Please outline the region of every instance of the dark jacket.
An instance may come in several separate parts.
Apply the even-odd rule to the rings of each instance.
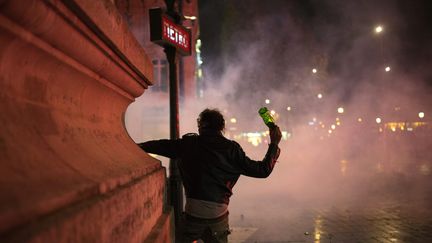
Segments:
[[[272,171],[280,152],[278,146],[274,144],[269,145],[266,155],[262,161],[255,161],[248,158],[239,144],[234,141],[226,139],[220,132],[212,131],[203,131],[200,135],[196,134],[188,134],[177,140],[156,140],[138,144],[144,151],[151,153],[160,155],[174,159],[179,159],[178,164],[184,185],[187,198],[191,198],[228,204],[230,196],[232,195],[232,189],[241,174],[252,177],[263,178],[268,177]]]

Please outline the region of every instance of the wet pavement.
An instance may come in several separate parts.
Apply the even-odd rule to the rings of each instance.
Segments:
[[[230,242],[265,242],[280,243],[285,242],[344,243],[364,243],[375,242],[389,243],[393,242],[420,243],[427,243],[432,242],[432,198],[429,190],[412,193],[405,191],[401,191],[396,195],[382,192],[372,196],[364,194],[353,197],[349,200],[341,200],[334,202],[316,203],[318,202],[292,203],[285,199],[277,200],[250,200],[243,203],[242,212],[235,206],[230,215],[230,223],[232,230],[230,237]]]
[[[375,242],[432,242],[432,210],[424,207],[416,207],[413,205],[402,205],[397,202],[387,202],[373,207],[369,206],[363,208],[355,207],[356,208],[344,207],[334,208],[292,209],[291,215],[281,215],[277,218],[271,218],[271,222],[266,218],[253,218],[245,220],[233,220],[233,230],[230,242],[342,242],[352,243]]]

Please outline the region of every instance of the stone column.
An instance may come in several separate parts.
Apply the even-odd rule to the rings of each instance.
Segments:
[[[134,242],[153,241],[164,242],[172,240],[171,214],[163,211],[165,188],[165,170],[160,163],[139,149],[127,134],[124,125],[124,113],[128,105],[152,83],[152,63],[130,32],[111,0],[0,0],[0,218],[0,242]]]

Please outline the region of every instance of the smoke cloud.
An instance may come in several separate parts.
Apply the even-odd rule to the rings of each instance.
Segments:
[[[432,166],[430,117],[432,104],[430,79],[432,71],[407,51],[417,40],[409,40],[405,34],[410,25],[411,16],[404,12],[405,5],[396,1],[286,1],[223,1],[215,8],[211,3],[201,5],[201,28],[203,43],[204,72],[206,87],[203,98],[182,104],[180,114],[181,133],[196,132],[196,116],[206,107],[218,108],[224,113],[227,124],[226,136],[239,142],[251,159],[262,160],[267,148],[268,136],[260,136],[266,129],[257,112],[260,107],[265,106],[275,111],[278,124],[284,132],[284,139],[281,143],[281,156],[271,176],[267,179],[241,178],[235,188],[230,207],[232,224],[242,224],[242,219],[266,217],[278,222],[277,218],[291,213],[290,208],[301,207],[338,206],[346,204],[372,204],[390,195],[399,195],[404,192],[405,200],[428,202],[427,195],[431,194],[430,183]],[[169,136],[168,127],[161,132],[154,133],[153,123],[140,121],[143,114],[135,115],[134,108],[127,112],[130,127],[139,122],[145,136],[131,136],[137,140],[155,139]],[[219,9],[218,20],[205,19],[210,9]],[[431,45],[422,48],[422,56],[432,57]],[[220,31],[214,33],[204,28],[219,24]],[[381,25],[384,30],[380,33],[374,32],[377,25]],[[136,102],[147,102],[146,94]],[[165,107],[168,122],[168,101]],[[423,31],[430,32],[425,25]]]

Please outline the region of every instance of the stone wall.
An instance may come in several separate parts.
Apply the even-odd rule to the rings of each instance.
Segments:
[[[111,1],[107,0],[45,0],[0,0],[0,182],[0,242],[140,242],[160,239],[165,242],[173,240],[170,213],[164,212],[165,170],[160,163],[139,149],[127,134],[124,125],[124,113],[128,105],[151,84],[152,70],[151,61],[132,35]]]

